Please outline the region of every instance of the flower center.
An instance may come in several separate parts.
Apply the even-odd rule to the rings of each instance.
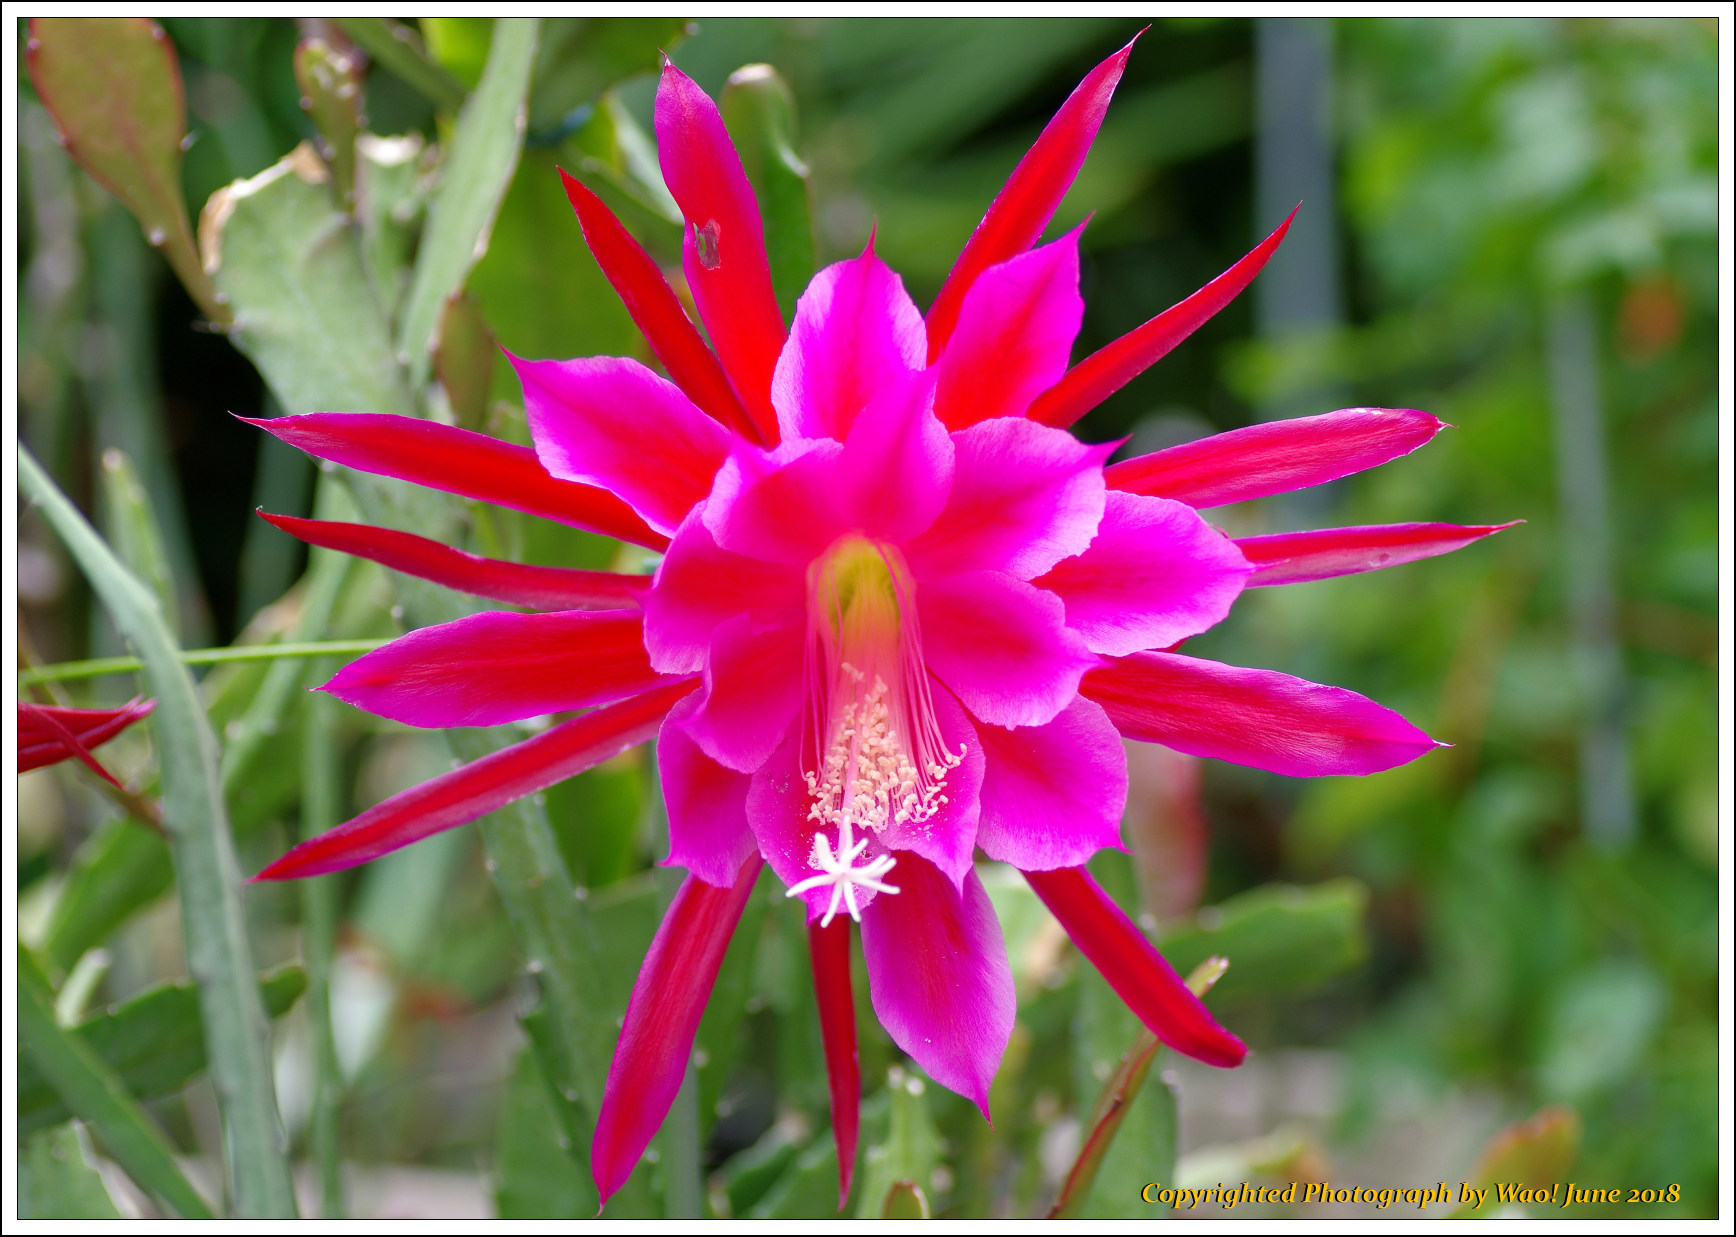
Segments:
[[[965,748],[949,752],[938,723],[924,663],[910,577],[897,551],[854,534],[838,540],[809,570],[807,674],[809,721],[802,762],[816,832],[809,862],[820,873],[792,887],[789,896],[830,885],[833,897],[822,924],[828,924],[842,904],[858,919],[857,888],[898,893],[881,879],[895,862],[880,838],[888,829],[923,823],[948,802],[944,790],[948,773],[962,762]]]

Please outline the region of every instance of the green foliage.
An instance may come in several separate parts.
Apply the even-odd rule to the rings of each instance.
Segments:
[[[47,467],[21,460],[20,607],[37,660],[64,664],[19,684],[81,704],[118,703],[142,669],[159,712],[115,748],[165,809],[171,842],[108,811],[65,770],[32,775],[32,861],[20,871],[21,931],[52,978],[101,975],[101,1013],[66,1029],[41,986],[30,1031],[60,1065],[19,1057],[21,1212],[114,1218],[77,1116],[125,1173],[177,1210],[175,1155],[223,1163],[238,1214],[288,1210],[287,1159],[270,1090],[277,1068],[293,1156],[317,1163],[328,1217],[361,1165],[461,1171],[504,1218],[594,1215],[588,1144],[621,1015],[678,873],[651,867],[667,846],[647,751],[632,753],[465,828],[293,894],[239,880],[293,844],[428,774],[526,738],[533,725],[419,736],[303,690],[379,638],[473,612],[474,601],[320,551],[286,594],[293,553],[223,562],[185,529],[218,518],[180,474],[260,397],[185,350],[190,316],[217,321],[281,409],[424,414],[528,444],[519,386],[495,344],[520,357],[651,356],[584,244],[556,169],[598,192],[681,288],[679,219],[650,136],[654,77],[664,50],[720,102],[765,217],[775,287],[787,319],[814,266],[876,247],[924,304],[1012,166],[1083,71],[1138,31],[1133,20],[559,18],[538,21],[230,18],[107,23],[86,46],[40,20],[33,86],[72,141],[56,149],[26,85],[20,193],[20,427]],[[1716,39],[1705,22],[1550,19],[1335,22],[1332,65],[1344,319],[1294,341],[1256,336],[1247,297],[1091,415],[1084,437],[1231,427],[1315,390],[1345,403],[1426,408],[1456,426],[1418,454],[1310,495],[1209,513],[1230,532],[1425,520],[1528,522],[1452,557],[1312,585],[1251,591],[1187,652],[1349,686],[1401,711],[1451,747],[1389,774],[1298,783],[1213,765],[1204,774],[1206,905],[1143,916],[1127,857],[1106,853],[1091,869],[1183,972],[1213,953],[1231,960],[1211,1003],[1256,1053],[1238,1083],[1277,1114],[1283,1069],[1328,1060],[1317,1104],[1294,1125],[1253,1124],[1203,1073],[1139,1051],[1142,1029],[1011,868],[982,865],[1018,985],[1018,1022],[989,1099],[995,1122],[917,1073],[880,1028],[855,959],[864,1109],[850,1216],[1042,1216],[1083,1154],[1096,1168],[1070,1214],[1152,1219],[1137,1185],[1193,1172],[1294,1175],[1318,1146],[1345,1179],[1399,1145],[1393,1125],[1421,1117],[1480,1161],[1418,1163],[1418,1179],[1549,1175],[1682,1185],[1650,1215],[1708,1215],[1716,1196],[1718,991]],[[1164,19],[1141,37],[1097,143],[1049,233],[1085,217],[1082,357],[1224,270],[1277,220],[1249,218],[1259,58],[1245,21]],[[726,955],[676,1113],[607,1215],[813,1218],[838,1214],[836,1157],[801,911],[765,876]],[[1587,837],[1581,750],[1591,714],[1572,583],[1583,544],[1553,416],[1560,390],[1550,325],[1569,301],[1586,310],[1609,482],[1611,624],[1636,829],[1623,845]],[[514,561],[641,572],[655,556],[517,514],[341,472],[320,477],[321,517],[378,522]],[[184,660],[173,633],[203,644],[204,596],[242,596],[238,645]],[[307,491],[264,451],[229,464],[261,495]],[[121,197],[194,301],[151,277],[156,262],[86,173]],[[200,1072],[215,1083],[223,1134],[206,1118]],[[99,539],[62,494],[102,513]]]

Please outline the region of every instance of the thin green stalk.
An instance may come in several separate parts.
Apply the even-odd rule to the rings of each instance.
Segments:
[[[341,1166],[340,1113],[343,1086],[331,1014],[330,983],[337,922],[337,877],[325,876],[301,881],[302,949],[308,981],[305,1007],[311,1035],[314,1081],[309,1125],[311,1154],[318,1174],[322,1219],[346,1218]],[[338,755],[333,740],[335,701],[324,693],[315,693],[306,700],[302,717],[302,836],[309,839],[337,825],[340,816]],[[314,663],[315,676],[335,670],[335,662]]]
[[[373,651],[389,641],[380,639],[321,641],[175,651],[175,656],[184,665],[211,665],[229,663],[362,654]],[[113,657],[52,664],[20,671],[17,681],[21,688],[41,683],[84,679],[139,672],[146,667],[139,657]]]
[[[163,1200],[187,1219],[211,1219],[213,1214],[176,1165],[168,1141],[114,1071],[77,1034],[56,1024],[53,993],[23,944],[18,945],[18,1029],[20,1045],[68,1107],[97,1131],[110,1153],[138,1184]]]
[[[222,1119],[231,1197],[239,1217],[294,1217],[295,1206],[284,1133],[273,1091],[269,1025],[257,985],[242,905],[242,880],[218,780],[218,748],[193,681],[166,626],[156,597],[131,573],[25,449],[19,447],[19,493],[35,504],[82,570],[122,634],[138,652],[156,708],[150,720],[161,767],[165,827],[169,833],[180,895],[189,971],[199,988],[209,1065]]]

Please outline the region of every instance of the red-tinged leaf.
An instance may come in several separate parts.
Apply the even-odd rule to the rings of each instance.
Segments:
[[[1311,487],[1377,466],[1415,450],[1433,438],[1446,424],[1425,412],[1405,409],[1351,408],[1315,416],[1262,423],[1180,445],[1109,466],[1105,479],[1111,489],[1174,499],[1202,509]]]
[[[485,558],[413,534],[368,525],[282,516],[260,511],[260,515],[272,525],[309,544],[362,557],[391,569],[475,596],[541,610],[606,609],[637,606],[650,587],[651,577],[617,573],[532,565]]]
[[[732,145],[717,105],[690,79],[666,61],[657,95],[655,121],[660,166],[670,191],[688,224],[684,237],[683,270],[700,314],[732,385],[766,443],[775,445],[780,434],[770,397],[771,379],[787,334],[771,280],[760,211],[739,156]]]
[[[214,322],[227,323],[232,319],[200,262],[181,188],[180,167],[186,122],[183,86],[173,45],[156,22],[140,17],[31,18],[25,57],[36,93],[49,112],[70,155],[136,217],[152,246],[160,248],[191,296]]]
[[[18,702],[18,710],[22,740],[23,723],[27,718],[32,724],[32,729],[45,734],[58,749],[59,754],[52,759],[26,766],[24,762],[24,753],[20,751],[20,771],[69,758],[76,758],[100,777],[118,789],[125,789],[92,755],[83,741],[58,718],[47,712],[43,707],[27,702]]]
[[[1289,776],[1361,775],[1393,769],[1441,745],[1397,714],[1356,693],[1271,671],[1245,668],[1170,653],[1144,652],[1118,658],[1084,675],[1080,693],[1102,705],[1123,736],[1203,757],[1212,757]]]
[[[481,434],[422,419],[386,414],[320,412],[263,419],[239,418],[312,455],[369,473],[389,476],[469,498],[496,504],[661,551],[667,548],[669,539],[651,529],[624,501],[597,487],[556,479],[543,468],[532,450]]]
[[[855,1163],[859,1130],[860,1072],[850,959],[850,920],[840,917],[825,927],[817,920],[808,923],[810,955],[828,1075],[834,1138],[839,1170],[839,1212],[843,1210],[849,1194]]]
[[[748,416],[717,359],[700,336],[658,266],[599,198],[563,170],[563,183],[591,252],[673,382],[703,411],[752,443],[761,443],[760,433]]]
[[[255,877],[255,881],[302,878],[342,870],[368,861],[446,829],[462,825],[512,801],[569,778],[653,737],[670,708],[697,685],[697,678],[658,687],[632,699],[606,706],[393,796],[351,820],[296,847]]]
[[[1236,539],[1236,544],[1256,569],[1247,582],[1249,587],[1298,583],[1379,569],[1448,553],[1523,521],[1494,526],[1462,526],[1439,523],[1412,523],[1377,526],[1361,526],[1287,533]]]
[[[1018,164],[970,237],[931,307],[926,319],[930,365],[939,358],[956,325],[965,296],[983,270],[1029,249],[1047,226],[1078,172],[1098,132],[1133,45],[1133,41],[1093,69],[1075,89]]]
[[[1025,872],[1028,882],[1078,947],[1152,1033],[1175,1050],[1208,1064],[1226,1068],[1240,1065],[1247,1051],[1241,1041],[1218,1025],[1212,1015],[1134,923],[1082,867]]]
[[[1125,1053],[1102,1089],[1086,1127],[1084,1143],[1059,1192],[1057,1201],[1048,1214],[1049,1219],[1076,1217],[1089,1195],[1104,1159],[1130,1107],[1139,1094],[1161,1042],[1148,1031],[1142,1030],[1133,1047]],[[1185,983],[1196,997],[1203,997],[1229,965],[1223,958],[1211,957],[1194,969]]]
[[[666,1116],[683,1079],[699,1024],[730,940],[763,863],[757,852],[744,862],[732,888],[719,888],[690,875],[682,884],[663,919],[636,980],[606,1084],[592,1145],[591,1167],[603,1203],[624,1184]]]
[[[1284,238],[1295,215],[1295,211],[1256,248],[1203,288],[1101,349],[1069,370],[1055,385],[1034,400],[1026,416],[1045,424],[1066,429],[1172,350],[1241,293],[1263,267]]]

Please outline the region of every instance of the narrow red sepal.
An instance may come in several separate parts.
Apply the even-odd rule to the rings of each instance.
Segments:
[[[835,1145],[839,1172],[839,1208],[842,1212],[848,1198],[855,1164],[859,1129],[860,1074],[850,957],[850,919],[840,916],[824,928],[817,919],[808,924],[810,956],[827,1067]]]
[[[1522,521],[1494,526],[1463,526],[1439,523],[1414,523],[1336,528],[1285,533],[1236,539],[1236,544],[1256,569],[1247,582],[1247,586],[1267,586],[1305,582],[1390,567],[1455,551]]]
[[[756,445],[763,441],[719,363],[694,326],[657,264],[596,195],[563,170],[561,174],[565,191],[576,212],[587,243],[602,270],[672,380],[701,410]]]
[[[1253,425],[1179,445],[1109,466],[1104,475],[1109,488],[1184,502],[1197,508],[1208,508],[1303,489],[1384,464],[1424,445],[1446,425],[1430,414],[1416,410],[1363,407]]]
[[[362,524],[309,519],[273,514],[262,510],[257,513],[275,527],[311,545],[354,555],[403,573],[478,597],[544,610],[636,607],[649,589],[652,577],[515,563],[478,556],[414,534]]]
[[[933,303],[926,318],[930,365],[935,363],[953,332],[966,294],[983,270],[1029,249],[1052,218],[1083,163],[1103,121],[1112,97],[1137,37],[1091,71],[1075,89],[1018,164],[972,234]]]
[[[720,888],[689,875],[671,902],[638,974],[609,1072],[592,1145],[591,1168],[603,1204],[624,1184],[668,1113],[685,1074],[697,1030],[726,950],[763,863],[757,852],[745,860],[732,887]]]
[[[1240,1065],[1247,1052],[1241,1041],[1220,1026],[1205,1006],[1133,922],[1082,867],[1025,872],[1027,881],[1079,948],[1152,1033],[1175,1050],[1207,1064],[1228,1068]]]
[[[468,822],[517,799],[569,778],[653,737],[671,707],[698,684],[689,678],[601,708],[395,795],[344,824],[295,847],[253,879],[257,881],[302,878],[347,869],[439,832]]]
[[[238,418],[313,456],[370,473],[394,477],[453,494],[497,504],[660,551],[667,548],[670,539],[652,530],[625,502],[602,488],[556,479],[543,468],[533,450],[467,430],[417,418],[388,414],[319,412],[264,419]]]
[[[1072,367],[1055,385],[1034,400],[1027,414],[1033,420],[1063,429],[1070,426],[1173,349],[1235,298],[1257,275],[1285,237],[1296,210],[1256,248],[1201,289]]]

